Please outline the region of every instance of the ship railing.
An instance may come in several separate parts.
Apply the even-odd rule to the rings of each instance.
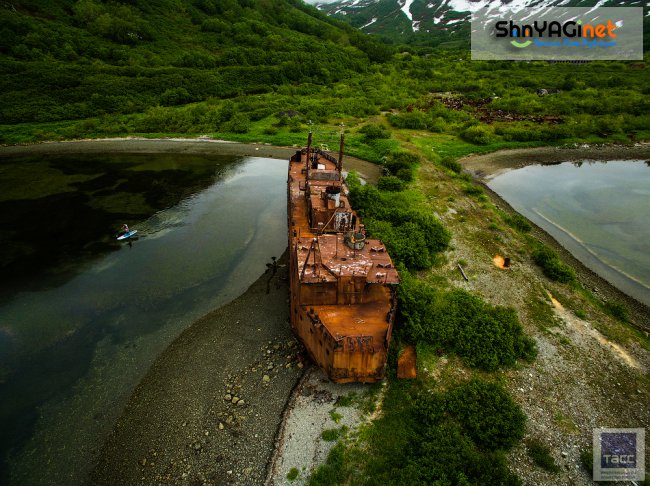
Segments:
[[[336,165],[338,165],[338,159],[333,156],[329,153],[317,148],[313,150],[321,156],[327,160],[335,164]]]

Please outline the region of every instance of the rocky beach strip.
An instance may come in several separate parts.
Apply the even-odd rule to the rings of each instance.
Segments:
[[[270,270],[262,276],[239,298],[201,318],[185,331],[159,356],[142,382],[138,385],[100,454],[100,460],[89,478],[92,484],[154,484],[161,483],[196,484],[263,484],[274,447],[275,437],[292,390],[303,374],[304,358],[300,347],[292,335],[289,323],[287,268],[281,266],[275,275]]]

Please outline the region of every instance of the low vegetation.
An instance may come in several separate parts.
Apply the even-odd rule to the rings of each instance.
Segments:
[[[553,458],[550,453],[550,449],[540,441],[536,439],[530,439],[526,444],[527,452],[529,456],[537,466],[551,473],[556,473],[560,471],[560,469]]]
[[[537,355],[534,341],[524,333],[515,311],[511,308],[491,305],[474,295],[462,289],[447,291],[438,290],[406,272],[402,272],[402,282],[399,289],[400,303],[399,312],[403,333],[413,342],[424,342],[455,353],[462,357],[468,366],[494,372],[498,367],[515,365],[517,359],[532,360]]]
[[[362,484],[384,484],[393,485],[438,483],[442,484],[515,485],[520,483],[508,469],[504,454],[523,436],[526,419],[519,406],[514,403],[502,385],[491,381],[476,378],[456,385],[446,391],[434,391],[421,382],[392,382],[384,398],[382,415],[346,443],[338,443],[331,452],[326,463],[312,475],[309,485]]]
[[[532,257],[535,263],[541,267],[544,274],[552,280],[562,283],[570,283],[575,281],[575,273],[572,268],[562,262],[555,251],[541,244],[539,244],[536,249],[533,250]]]
[[[435,261],[436,255],[447,247],[450,239],[449,233],[443,226],[426,208],[420,195],[415,191],[403,191],[393,192],[398,188],[392,187],[388,190],[382,190],[370,185],[362,186],[355,174],[350,174],[346,180],[350,189],[351,203],[362,217],[370,236],[382,240],[386,245],[393,259],[408,268],[413,270],[430,268]]]

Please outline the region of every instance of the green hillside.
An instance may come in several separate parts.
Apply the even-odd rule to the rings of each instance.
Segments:
[[[1,4],[0,9],[0,118],[3,123],[40,122],[88,118],[106,113],[135,113],[157,105],[169,106],[208,99],[272,91],[274,86],[292,83],[325,84],[368,70],[369,63],[387,58],[387,48],[297,0],[253,0],[133,1],[61,0],[55,1],[34,0]]]

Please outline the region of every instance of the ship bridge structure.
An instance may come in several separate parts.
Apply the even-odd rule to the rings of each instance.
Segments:
[[[384,378],[387,355],[396,309],[396,287],[399,283],[399,276],[382,241],[366,238],[365,228],[357,214],[350,205],[347,188],[342,177],[342,166],[344,139],[342,134],[338,158],[320,149],[311,147],[311,132],[307,147],[296,152],[290,159],[288,178],[288,227],[290,260],[291,302],[291,323],[294,332],[302,342],[313,359],[334,382],[374,382]]]

